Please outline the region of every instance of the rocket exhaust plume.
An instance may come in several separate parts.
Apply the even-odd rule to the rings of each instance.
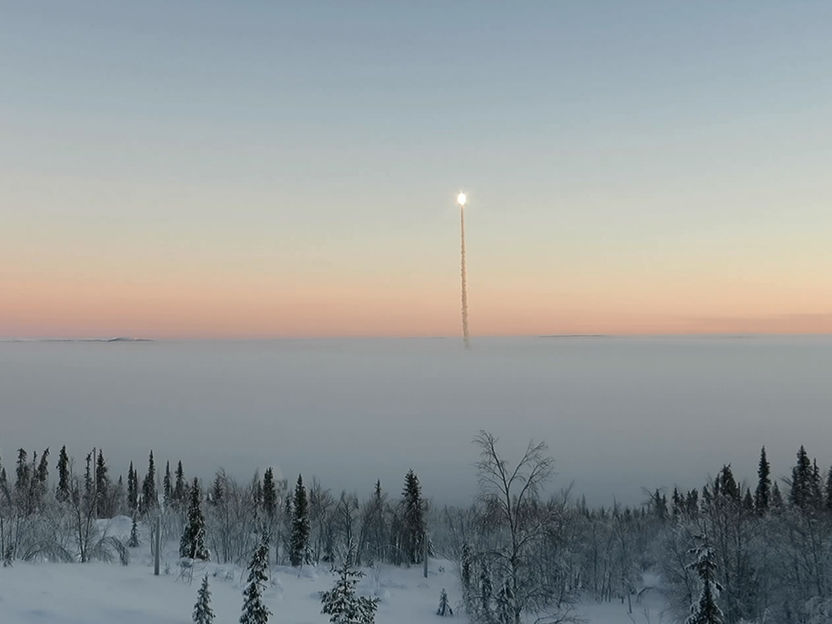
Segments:
[[[470,348],[468,321],[467,282],[465,238],[464,208],[467,201],[465,193],[460,192],[457,197],[457,202],[460,208],[461,256],[461,305],[462,321],[463,341],[466,349]]]

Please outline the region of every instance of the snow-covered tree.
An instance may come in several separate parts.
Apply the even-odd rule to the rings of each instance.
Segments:
[[[714,551],[709,544],[707,536],[701,536],[696,539],[700,542],[697,547],[691,550],[691,553],[696,555],[696,560],[689,564],[689,568],[694,570],[699,578],[701,586],[699,597],[691,606],[690,614],[684,624],[723,624],[724,620],[723,614],[716,602],[722,587],[716,580],[716,559]]]
[[[266,518],[270,528],[275,520],[277,513],[278,494],[274,477],[274,471],[270,466],[264,473],[262,488],[262,503]]]
[[[143,513],[147,513],[156,508],[158,504],[156,489],[156,477],[154,457],[151,449],[149,454],[148,465],[148,470],[145,476],[142,486],[142,491],[141,508]]]
[[[443,588],[441,591],[439,604],[436,614],[443,617],[448,616],[452,616],[454,615],[452,607],[450,606],[446,590]]]
[[[135,513],[132,518],[131,529],[130,536],[128,542],[128,547],[135,548],[140,545],[138,534],[137,523]]]
[[[758,468],[758,483],[754,497],[754,506],[757,513],[762,515],[768,511],[770,505],[771,491],[770,465],[767,459],[764,445],[761,450],[760,458]]]
[[[268,544],[264,541],[259,544],[254,553],[248,568],[249,573],[246,588],[243,593],[244,599],[240,624],[267,624],[271,612],[262,601],[262,594],[267,582],[268,552]]]
[[[406,475],[401,504],[401,546],[406,562],[410,564],[416,564],[422,562],[426,530],[424,517],[425,507],[421,493],[421,487],[417,476],[411,468]]]
[[[198,479],[194,478],[193,484],[191,488],[191,499],[188,512],[188,518],[187,523],[180,541],[180,548],[179,552],[180,556],[193,559],[208,560],[209,554],[205,544],[205,522],[201,507],[201,491],[199,487]]]
[[[69,458],[66,450],[66,446],[62,446],[60,451],[57,465],[58,473],[58,482],[56,492],[56,499],[60,502],[68,500],[70,493],[70,485],[69,481],[70,477]]]
[[[206,574],[203,578],[200,588],[198,591],[197,601],[194,607],[193,616],[193,620],[194,624],[212,624],[214,621],[214,613],[210,605],[211,601],[211,596],[208,583],[208,575]]]
[[[138,509],[138,476],[136,471],[131,460],[128,471],[127,484],[127,498],[128,508],[133,515]]]
[[[803,445],[798,449],[796,465],[793,467],[790,485],[789,500],[790,504],[800,509],[805,510],[810,506],[812,497],[812,464]]]
[[[166,461],[165,471],[163,479],[163,501],[165,509],[169,508],[172,498],[172,480],[169,461]]]
[[[177,462],[177,467],[175,473],[175,482],[172,493],[172,499],[177,506],[183,506],[186,499],[186,495],[187,485],[185,481],[184,472],[181,460]]]
[[[303,484],[302,476],[299,475],[295,489],[292,510],[292,523],[290,559],[291,565],[297,567],[307,562],[308,558],[310,526],[308,514],[306,490]]]
[[[353,568],[352,555],[348,553],[343,563],[337,570],[338,578],[334,587],[329,591],[322,593],[322,613],[330,616],[330,622],[334,624],[373,624],[376,610],[379,602],[378,598],[372,598],[356,595],[355,586],[364,574]]]
[[[545,540],[551,540],[557,533],[557,523],[560,510],[555,504],[542,504],[540,493],[542,486],[552,476],[553,460],[546,452],[548,447],[542,443],[530,443],[518,463],[512,467],[497,451],[497,437],[482,430],[474,441],[480,451],[480,460],[477,465],[481,492],[480,498],[482,522],[492,537],[492,543],[478,553],[478,557],[491,559],[495,580],[501,585],[506,584],[511,591],[504,596],[510,606],[513,624],[519,624],[524,613],[544,613],[553,618],[562,612],[568,601],[558,582],[558,575],[538,574],[536,563],[547,551]]]

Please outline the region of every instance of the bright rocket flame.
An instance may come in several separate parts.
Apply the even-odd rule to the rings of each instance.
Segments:
[[[457,197],[457,204],[460,206],[465,206],[467,202],[467,197],[465,193],[464,192],[460,192]]]

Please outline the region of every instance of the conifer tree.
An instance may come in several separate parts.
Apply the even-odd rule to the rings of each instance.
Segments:
[[[172,482],[170,468],[170,462],[166,460],[165,473],[163,479],[163,500],[165,509],[169,509],[172,498]]]
[[[129,466],[128,473],[127,497],[128,507],[132,515],[138,510],[138,477],[131,461]]]
[[[69,459],[65,444],[60,451],[57,465],[58,475],[58,482],[56,492],[56,498],[60,503],[68,500],[70,492],[70,482]]]
[[[353,558],[351,550],[342,564],[337,570],[338,578],[332,590],[322,593],[322,613],[330,616],[330,623],[335,624],[373,624],[376,610],[379,602],[379,598],[370,598],[356,595],[355,588],[363,573],[353,568],[352,562]]]
[[[827,475],[826,484],[826,491],[825,506],[826,510],[832,512],[832,465],[828,471]]]
[[[263,540],[257,548],[248,567],[249,574],[247,580],[247,586],[244,592],[244,601],[240,624],[267,624],[271,612],[262,601],[262,595],[267,579],[266,573],[268,564],[268,546]]]
[[[740,489],[733,475],[730,464],[726,464],[722,469],[715,480],[714,487],[714,497],[721,495],[738,503],[741,499]]]
[[[809,497],[808,506],[814,509],[819,510],[823,508],[823,480],[816,459],[813,459],[812,471],[811,473],[809,487]]]
[[[448,600],[447,591],[443,587],[440,594],[440,600],[439,605],[437,611],[437,615],[444,617],[447,616],[453,616],[453,610],[450,605]]]
[[[757,513],[761,515],[765,514],[768,510],[770,505],[771,491],[770,466],[766,454],[764,445],[761,449],[760,458],[758,468],[758,482],[754,498],[754,506]]]
[[[807,508],[810,504],[811,498],[812,465],[810,461],[803,445],[801,445],[797,455],[797,464],[793,467],[789,499],[790,504],[802,510]]]
[[[141,506],[143,513],[147,513],[156,508],[158,501],[156,491],[156,476],[154,459],[152,449],[149,455],[148,466],[148,470],[143,482],[142,489],[142,501]]]
[[[203,578],[201,586],[198,592],[197,601],[194,607],[193,616],[193,620],[194,624],[212,624],[214,621],[214,613],[210,605],[211,601],[211,597],[208,584],[208,575],[206,574]]]
[[[48,464],[49,448],[46,448],[41,455],[39,462],[35,465],[36,454],[34,455],[32,465],[32,480],[30,486],[30,507],[31,511],[39,510],[42,505],[48,489]]]
[[[277,513],[277,493],[273,470],[270,466],[264,473],[262,489],[262,503],[265,515],[270,525],[274,523]]]
[[[310,530],[310,524],[308,516],[308,506],[306,492],[301,475],[299,475],[295,489],[293,505],[292,506],[292,528],[290,548],[290,561],[292,566],[297,567],[308,561],[308,546]]]
[[[96,463],[95,477],[96,487],[96,515],[100,518],[108,517],[112,515],[109,504],[110,498],[110,481],[108,475],[108,469],[106,465],[102,451],[99,448]]]
[[[201,492],[199,486],[198,479],[194,478],[193,484],[191,488],[191,499],[188,514],[188,520],[180,541],[180,557],[194,559],[209,560],[209,553],[205,545],[205,522],[201,507]]]
[[[184,477],[184,473],[181,460],[177,464],[175,475],[175,483],[173,491],[173,499],[178,504],[184,503],[185,499],[185,493],[186,485]]]
[[[402,546],[407,562],[411,564],[420,563],[423,555],[423,548],[426,532],[424,517],[424,505],[421,495],[421,490],[418,478],[411,468],[406,475],[401,505],[402,509],[401,517],[402,527]]]
[[[138,533],[137,523],[135,513],[132,518],[131,530],[130,535],[128,542],[128,547],[135,548],[140,545]]]
[[[748,514],[751,514],[755,512],[754,500],[751,494],[751,490],[746,488],[742,503],[743,511]]]
[[[24,448],[18,449],[18,456],[16,470],[15,490],[19,505],[25,508],[28,500],[28,492],[30,487],[31,471],[28,461],[28,455]]]
[[[85,462],[84,485],[84,499],[86,508],[93,510],[93,515],[96,508],[96,503],[95,480],[92,471],[92,465],[94,460],[95,449],[90,453],[86,455]]]
[[[784,502],[780,490],[778,483],[774,481],[774,484],[772,488],[770,508],[774,510],[779,510],[783,508]]]
[[[716,580],[716,558],[713,548],[709,545],[707,536],[698,537],[699,545],[690,552],[696,555],[696,561],[687,566],[696,571],[702,586],[699,598],[691,606],[691,612],[684,624],[724,624],[723,614],[716,602],[719,593],[723,588]]]

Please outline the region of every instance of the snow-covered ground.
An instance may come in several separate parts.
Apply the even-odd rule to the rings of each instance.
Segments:
[[[175,543],[168,543],[164,549],[160,576],[154,576],[147,527],[141,526],[142,546],[130,550],[131,559],[127,567],[117,563],[28,563],[19,561],[9,568],[0,568],[0,624],[189,624],[201,577],[208,574],[216,623],[239,621],[246,571],[239,567],[208,562],[197,564],[190,579],[179,572]],[[386,565],[365,569],[365,576],[358,588],[360,593],[381,597],[376,624],[437,624],[442,621],[436,613],[441,590],[445,588],[456,614],[454,621],[466,621],[459,602],[461,597],[455,563],[431,558],[428,579],[424,578],[421,566],[402,568]],[[305,567],[300,570],[282,566],[272,566],[270,574],[270,583],[264,597],[273,614],[270,623],[325,624],[329,617],[321,614],[320,592],[331,588],[336,578],[327,565]],[[616,603],[579,605],[576,613],[589,624],[657,624],[670,621],[661,618],[662,602],[657,596],[648,596],[644,604],[633,604],[633,615],[628,615],[626,605]],[[124,516],[99,522],[101,531],[125,539],[129,536],[131,521]]]
[[[202,575],[208,575],[216,622],[238,622],[247,570],[235,565],[207,562],[197,564],[188,576],[178,566],[177,545],[171,541],[164,545],[160,576],[154,577],[148,526],[141,522],[139,526],[141,545],[130,550],[130,562],[126,567],[118,563],[31,563],[16,561],[12,567],[0,568],[0,624],[189,624]],[[460,603],[461,596],[455,562],[430,558],[428,578],[424,578],[421,565],[408,568],[385,565],[364,569],[365,575],[358,587],[359,593],[381,598],[376,618],[377,624],[437,624],[443,620],[436,613],[441,590],[445,589],[455,613],[454,621],[467,622]],[[272,566],[265,601],[273,614],[269,622],[299,624],[327,624],[328,616],[321,614],[320,592],[330,589],[336,580],[328,564],[297,569],[285,566]],[[574,612],[588,624],[659,624],[671,622],[667,616],[662,617],[664,602],[659,596],[648,592],[642,604],[633,603],[630,615],[626,605],[618,602],[601,604],[580,604]],[[112,535],[126,542],[130,534],[131,520],[123,515],[112,519],[97,521],[100,534]]]
[[[63,564],[30,564],[19,562],[11,568],[0,568],[0,622],[7,624],[189,624],[199,584],[197,576],[191,583],[179,577],[176,569],[154,578],[152,567],[144,562],[133,562],[125,567],[117,563]],[[363,593],[378,593],[382,599],[376,619],[377,624],[437,624],[442,620],[435,614],[441,589],[446,588],[452,603],[457,604],[460,595],[452,564],[432,559],[429,577],[424,580],[421,569],[384,567],[369,571],[359,588]],[[264,599],[273,613],[271,623],[326,624],[328,617],[320,613],[319,592],[330,588],[335,579],[327,567],[303,569],[300,574],[291,568],[274,567],[271,574],[271,584]],[[208,573],[217,622],[237,622],[240,615],[244,571],[232,566],[205,564],[196,574]],[[607,624],[655,624],[669,619],[660,619],[658,605],[650,604],[648,620],[641,605],[634,606],[632,620],[621,603],[583,605],[578,611],[588,623]],[[459,611],[453,621],[466,621]]]

